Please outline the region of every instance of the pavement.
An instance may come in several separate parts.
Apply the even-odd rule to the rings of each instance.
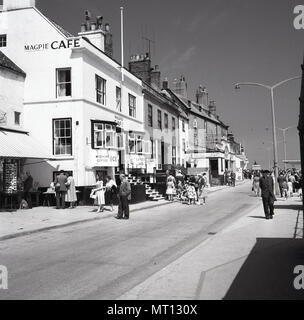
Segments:
[[[212,236],[170,264],[154,274],[138,285],[119,297],[118,300],[205,300],[266,299],[304,299],[304,272],[296,271],[295,266],[302,266],[304,271],[304,260],[303,218],[302,203],[298,196],[287,200],[279,199],[275,204],[275,214],[273,220],[266,220],[263,214],[262,201],[260,205],[250,212],[241,217],[227,227]],[[296,281],[303,288],[296,290],[295,285]]]
[[[113,212],[110,211],[108,207],[101,213],[97,213],[96,207],[92,206],[79,206],[73,209],[60,209],[56,210],[55,207],[36,207],[32,209],[22,210],[18,210],[0,211],[0,241],[6,240],[39,232],[41,232],[70,226],[97,220],[113,217],[117,214],[117,206],[114,206]],[[145,210],[172,204],[173,203],[166,200],[161,200],[156,202],[152,201],[147,201],[140,203],[130,205],[130,211],[133,212]],[[228,186],[215,186],[209,188],[209,193],[211,193],[229,188]],[[238,185],[245,182],[237,182]]]

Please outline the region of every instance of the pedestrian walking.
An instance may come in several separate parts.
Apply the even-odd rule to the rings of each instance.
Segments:
[[[97,173],[96,180],[96,187],[93,189],[92,189],[90,197],[94,199],[94,204],[98,206],[97,213],[102,212],[103,212],[105,203],[105,188],[103,184],[103,181],[100,179],[98,174]]]
[[[116,217],[114,218],[119,219],[129,219],[129,202],[131,199],[131,188],[130,184],[123,173],[120,176],[121,183],[119,187],[118,195],[119,203],[118,213]]]
[[[259,197],[260,195],[260,177],[258,173],[257,172],[253,178],[252,190],[254,191],[255,195],[255,196]]]
[[[279,187],[281,197],[283,197],[283,184],[285,180],[286,182],[286,179],[282,171],[281,171],[278,178],[277,179]]]
[[[69,207],[70,209],[75,208],[77,200],[77,196],[76,192],[75,181],[71,172],[68,176],[66,185],[67,187],[67,189],[65,201],[69,203],[70,204]]]
[[[56,195],[56,209],[65,209],[65,198],[67,190],[67,186],[66,185],[67,181],[67,177],[63,170],[61,170],[59,175],[57,175],[54,182]]]
[[[106,195],[105,193],[106,198],[108,201],[110,205],[110,209],[112,213],[113,210],[113,206],[115,197],[117,197],[117,186],[114,180],[109,176],[107,176],[106,179]]]
[[[205,178],[204,177],[205,173],[204,172],[201,176],[200,182],[199,185],[199,191],[198,202],[201,206],[202,204],[204,205],[206,204],[207,192],[207,183]]]
[[[236,177],[236,173],[233,171],[231,171],[231,186],[235,187]]]
[[[260,179],[260,183],[259,183],[261,191],[261,193],[263,204],[264,211],[266,219],[273,219],[274,211],[274,205],[275,197],[273,189],[274,191],[274,183],[269,170],[265,170],[264,172],[263,170],[263,175]]]
[[[288,192],[287,190],[288,197],[293,197],[293,184],[291,179],[289,177],[289,181],[287,182],[288,188]]]
[[[287,200],[288,194],[288,185],[287,181],[284,180],[282,184],[282,197],[286,199],[284,200]]]
[[[23,185],[23,191],[24,191],[23,195],[24,201],[25,199],[28,205],[28,209],[32,209],[32,201],[30,192],[31,192],[33,185],[33,178],[28,170],[26,173],[26,176]]]

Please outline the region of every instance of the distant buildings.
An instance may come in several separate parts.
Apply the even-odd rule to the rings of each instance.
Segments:
[[[207,89],[200,86],[195,94],[195,102],[188,98],[187,85],[185,78],[176,79],[171,89],[168,80],[161,81],[161,74],[158,66],[152,68],[150,55],[133,55],[129,62],[129,70],[121,68],[120,64],[113,59],[113,42],[109,24],[103,24],[103,17],[92,18],[88,11],[85,15],[85,21],[81,24],[79,34],[74,36],[42,14],[35,6],[35,1],[25,0],[12,1],[4,0],[0,18],[0,62],[1,60],[0,132],[6,128],[29,131],[44,150],[40,156],[44,161],[32,162],[26,153],[20,155],[20,171],[30,170],[41,187],[47,187],[60,169],[72,172],[78,187],[92,186],[98,174],[103,180],[107,175],[114,176],[120,172],[131,173],[149,182],[155,182],[156,172],[177,169],[193,174],[203,171],[208,172],[212,184],[222,183],[223,174],[225,170],[241,171],[247,161],[241,147],[228,132],[228,128],[217,115],[215,101],[209,101]],[[0,160],[9,157],[8,151],[0,144]],[[6,143],[14,142],[7,136]],[[10,61],[8,68],[3,61]]]

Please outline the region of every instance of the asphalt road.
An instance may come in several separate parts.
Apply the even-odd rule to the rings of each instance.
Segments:
[[[0,299],[115,299],[196,246],[241,216],[254,209],[261,201],[251,195],[250,182],[213,193],[208,197],[206,206],[189,206],[185,204],[175,203],[157,208],[130,213],[130,220],[118,220],[111,217],[71,227],[67,227],[4,241],[0,241],[0,265],[5,265],[8,269],[9,276],[8,283],[8,290],[0,290]]]

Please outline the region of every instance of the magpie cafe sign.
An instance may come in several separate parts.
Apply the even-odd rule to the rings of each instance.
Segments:
[[[27,44],[24,45],[24,50],[27,52],[41,51],[50,50],[56,50],[74,48],[79,48],[80,46],[80,39],[70,39],[66,40],[57,40],[47,43]]]
[[[97,151],[93,153],[92,158],[92,167],[117,167],[118,165],[118,152],[115,150],[95,150]]]

